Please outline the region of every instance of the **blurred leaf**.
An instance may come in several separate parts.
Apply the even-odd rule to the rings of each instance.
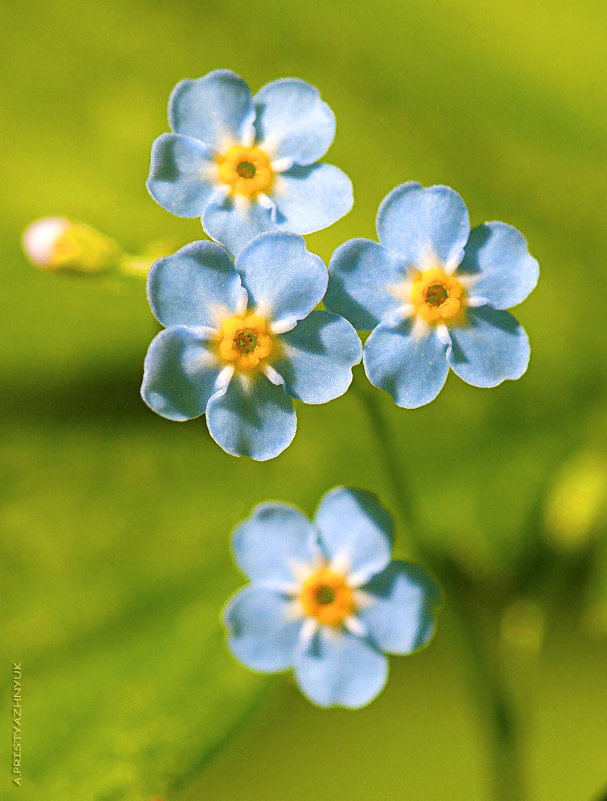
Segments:
[[[607,498],[607,460],[602,454],[590,452],[578,454],[564,465],[560,471],[548,499],[545,514],[546,538],[557,548],[563,550],[574,550],[585,545],[592,536],[596,534],[601,524],[605,522],[605,514]]]
[[[209,509],[196,490],[202,477],[195,474],[176,486],[167,475],[174,461],[188,456],[168,443],[162,450],[134,432],[115,427],[96,430],[72,428],[47,431],[21,429],[2,444],[2,463],[11,467],[1,478],[4,489],[0,520],[3,532],[1,584],[12,613],[3,620],[0,638],[6,660],[23,662],[24,798],[56,800],[74,797],[87,801],[146,801],[152,794],[163,795],[198,773],[201,765],[236,724],[249,713],[266,684],[232,661],[225,650],[218,612],[238,581],[227,552],[229,529],[218,505]]]

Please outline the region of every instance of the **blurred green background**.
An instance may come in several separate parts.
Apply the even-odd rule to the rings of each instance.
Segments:
[[[20,232],[36,216],[63,214],[89,222],[135,252],[158,238],[183,242],[202,237],[199,222],[174,218],[154,204],[145,191],[151,141],[166,128],[166,101],[175,82],[224,66],[240,72],[254,90],[280,76],[297,76],[317,85],[338,116],[337,139],[325,159],[349,172],[355,187],[355,210],[332,228],[307,238],[310,247],[327,260],[334,248],[353,235],[373,237],[376,206],[392,187],[406,180],[452,185],[467,202],[473,224],[500,218],[522,229],[543,269],[539,288],[516,314],[531,335],[532,361],[526,377],[493,390],[477,390],[451,376],[438,401],[408,413],[381,397],[432,539],[478,583],[493,631],[503,633],[505,659],[525,711],[525,754],[530,801],[596,800],[607,788],[607,559],[601,501],[607,452],[605,297],[607,151],[606,6],[603,0],[514,0],[504,5],[471,0],[333,0],[185,1],[6,0],[0,7],[2,79],[0,83],[3,186],[0,202],[2,377],[0,382],[2,685],[9,697],[11,661],[23,662],[23,787],[10,789],[10,711],[5,701],[3,797],[51,801],[191,801],[208,798],[236,801],[409,799],[487,801],[486,737],[469,691],[447,600],[433,645],[415,657],[392,660],[392,676],[384,694],[363,712],[320,711],[303,700],[288,677],[261,678],[234,663],[223,646],[218,610],[242,581],[227,551],[230,529],[260,500],[281,498],[312,512],[321,494],[339,482],[371,488],[396,513],[376,447],[355,393],[323,407],[299,407],[296,442],[278,459],[264,464],[232,459],[210,441],[203,420],[173,424],[151,414],[138,397],[143,357],[155,329],[140,283],[114,292],[91,281],[40,274],[28,265],[19,249]],[[497,595],[503,583],[525,573],[529,519],[545,553],[556,553],[566,581],[520,589],[533,614],[514,637]],[[415,557],[397,514],[397,553]]]

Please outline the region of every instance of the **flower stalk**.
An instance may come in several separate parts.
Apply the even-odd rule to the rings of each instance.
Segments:
[[[520,744],[520,722],[515,706],[502,677],[503,672],[497,639],[487,636],[477,612],[480,605],[475,603],[474,590],[462,576],[456,564],[438,553],[424,536],[423,529],[414,501],[414,496],[399,457],[378,395],[355,381],[354,390],[367,415],[372,432],[377,442],[387,479],[412,543],[423,566],[435,577],[442,588],[455,624],[464,656],[470,688],[487,733],[486,741],[490,750],[490,770],[493,801],[524,801],[523,765]]]

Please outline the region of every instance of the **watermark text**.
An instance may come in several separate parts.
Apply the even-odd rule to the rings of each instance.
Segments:
[[[21,726],[22,714],[22,667],[21,662],[18,663],[14,662],[12,668],[12,744],[13,750],[12,763],[13,783],[17,786],[21,786],[22,782],[22,771],[21,767],[22,747],[22,730]]]

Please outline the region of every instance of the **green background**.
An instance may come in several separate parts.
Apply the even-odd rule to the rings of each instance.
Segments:
[[[209,439],[203,420],[176,425],[153,415],[138,398],[143,356],[155,329],[139,282],[115,289],[96,282],[41,274],[29,266],[18,247],[21,231],[36,216],[63,214],[88,222],[136,252],[159,238],[181,243],[202,237],[198,221],[177,219],[155,205],[145,191],[151,141],[166,128],[166,101],[175,82],[224,66],[240,72],[254,90],[280,76],[298,76],[318,86],[338,117],[337,139],[325,159],[342,167],[355,183],[355,210],[331,228],[308,238],[309,247],[326,259],[349,236],[373,236],[378,202],[403,180],[449,184],[465,197],[473,224],[500,218],[523,230],[543,270],[539,288],[516,314],[531,336],[532,360],[527,376],[493,390],[477,390],[451,376],[437,401],[418,411],[399,410],[380,395],[432,540],[473,576],[495,632],[504,624],[496,587],[518,570],[528,518],[545,520],[543,501],[564,480],[550,519],[587,514],[579,545],[561,558],[568,577],[550,596],[545,586],[534,592],[533,609],[545,612],[541,652],[517,641],[505,658],[526,716],[525,762],[531,801],[595,800],[607,787],[607,548],[574,466],[589,463],[593,474],[605,469],[607,430],[605,304],[607,147],[606,6],[602,0],[516,0],[503,4],[464,0],[207,1],[9,2],[0,7],[2,79],[0,83],[3,189],[0,201],[1,320],[0,474],[2,687],[9,698],[12,660],[23,662],[23,787],[10,786],[10,700],[4,701],[2,798],[93,801],[192,801],[209,797],[230,801],[413,799],[487,800],[486,736],[472,698],[446,599],[434,644],[416,656],[392,660],[390,684],[378,700],[361,712],[320,711],[303,700],[289,677],[257,677],[233,661],[223,646],[218,610],[242,581],[228,554],[229,531],[257,502],[273,498],[298,504],[310,514],[324,491],[340,483],[368,487],[396,512],[375,443],[355,393],[322,407],[298,407],[298,435],[284,455],[264,465],[228,457]],[[397,554],[415,558],[397,514]]]

